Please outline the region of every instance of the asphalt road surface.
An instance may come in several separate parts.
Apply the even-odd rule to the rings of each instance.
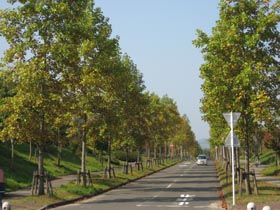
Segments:
[[[78,210],[76,209],[90,210],[94,209],[99,210],[152,210],[161,209],[159,210],[184,208],[188,209],[219,210],[223,209],[221,200],[218,191],[219,187],[218,180],[213,163],[212,161],[208,161],[208,166],[198,166],[192,162],[184,162],[134,182],[128,184],[122,187],[84,201],[77,203],[55,208],[61,210],[65,209],[70,210]]]

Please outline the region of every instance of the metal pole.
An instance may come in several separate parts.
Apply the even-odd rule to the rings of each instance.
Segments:
[[[230,125],[231,129],[231,140],[232,156],[232,191],[233,201],[233,205],[235,205],[235,180],[234,165],[234,146],[233,141],[234,143],[233,138],[234,138],[233,135],[233,112],[231,112],[231,127]]]

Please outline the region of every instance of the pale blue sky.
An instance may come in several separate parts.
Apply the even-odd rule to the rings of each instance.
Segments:
[[[192,40],[196,39],[196,29],[201,29],[209,34],[216,21],[219,17],[218,5],[221,0],[110,0],[96,0],[96,6],[101,7],[104,16],[109,18],[113,31],[113,35],[120,35],[120,45],[123,52],[129,55],[142,73],[147,89],[154,92],[160,96],[167,95],[175,100],[178,106],[180,113],[188,116],[197,139],[209,138],[209,125],[201,120],[201,114],[199,110],[200,105],[200,99],[203,95],[200,88],[202,81],[199,77],[199,68],[203,61],[201,51],[192,45]]]
[[[221,0],[95,0],[96,7],[101,7],[104,16],[110,18],[109,22],[112,26],[113,36],[120,35],[120,46],[123,53],[127,53],[132,59],[142,74],[147,90],[154,92],[160,96],[167,95],[175,100],[181,114],[186,114],[190,120],[191,126],[198,140],[200,139],[209,138],[209,125],[201,120],[201,114],[199,110],[200,105],[200,99],[203,95],[200,88],[202,81],[199,77],[199,68],[203,61],[200,50],[195,48],[192,44],[192,40],[196,38],[196,29],[201,29],[209,34],[218,17],[218,4]],[[2,56],[3,50],[6,46],[3,39],[0,39],[0,56]],[[5,0],[0,0],[0,8],[4,8],[8,6]]]

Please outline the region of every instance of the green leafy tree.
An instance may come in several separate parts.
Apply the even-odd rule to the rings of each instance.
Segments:
[[[162,142],[161,135],[161,131],[163,123],[164,123],[163,108],[160,97],[154,93],[153,93],[149,95],[149,98],[150,102],[148,108],[147,106],[148,113],[147,117],[149,130],[149,138],[147,143],[148,149],[148,159],[150,159],[150,151],[153,147],[153,151],[154,159],[156,159],[158,154],[158,150]]]
[[[217,139],[224,140],[228,132],[227,126],[221,113],[234,111],[241,112],[241,118],[238,123],[237,132],[242,141],[242,145],[245,151],[245,172],[249,173],[249,145],[250,139],[260,125],[276,125],[279,114],[279,97],[275,97],[279,91],[279,32],[277,27],[279,22],[279,1],[274,2],[267,0],[221,0],[220,5],[220,17],[212,31],[211,37],[198,29],[198,38],[193,42],[196,46],[202,48],[205,62],[200,69],[200,76],[204,81],[202,88],[205,96],[202,99],[202,105],[201,109],[204,114],[203,118],[209,123],[210,127],[211,140]],[[247,177],[246,192],[251,193],[249,182],[249,177]]]
[[[115,110],[113,101],[111,84],[114,79],[113,73],[120,62],[120,54],[117,38],[111,38],[111,27],[99,8],[93,8],[93,1],[85,1],[83,5],[77,8],[72,18],[79,16],[77,24],[73,24],[69,21],[62,30],[69,32],[60,37],[61,41],[61,52],[67,52],[67,56],[62,58],[61,62],[66,70],[63,75],[64,87],[65,101],[69,106],[68,113],[70,124],[68,131],[68,136],[77,137],[82,144],[81,171],[82,173],[82,183],[85,187],[87,181],[85,176],[86,170],[86,158],[88,139],[92,139],[92,132],[90,131],[100,117],[100,113],[104,113],[104,109]],[[108,116],[106,111],[106,116],[113,122],[112,115]],[[83,12],[80,8],[85,8]],[[101,129],[104,131],[104,127]]]
[[[180,117],[176,103],[170,98],[166,96],[160,97],[154,93],[147,93],[149,103],[145,112],[146,125],[147,125],[145,133],[146,135],[146,142],[148,157],[149,160],[150,156],[150,149],[153,148],[154,150],[154,158],[161,158],[163,151],[163,147],[165,156],[167,155],[167,148],[169,144],[173,142],[173,134],[176,129],[176,127],[180,122]]]
[[[160,101],[163,106],[163,118],[162,125],[160,130],[161,138],[161,147],[164,147],[164,156],[167,157],[168,152],[168,146],[172,143],[176,144],[173,146],[177,147],[182,150],[182,144],[178,144],[178,145],[173,141],[174,135],[178,126],[180,125],[180,116],[176,102],[172,99],[170,98],[166,95],[164,95],[161,99]]]
[[[138,140],[140,132],[139,125],[141,111],[143,98],[143,91],[145,87],[143,83],[142,76],[139,72],[136,66],[127,54],[122,58],[122,64],[114,83],[115,85],[114,89],[118,98],[120,107],[119,118],[120,116],[119,134],[120,134],[117,141],[115,141],[116,146],[125,150],[128,158],[128,151],[137,147]]]
[[[200,150],[200,146],[195,137],[195,135],[191,128],[189,119],[188,119],[186,115],[180,117],[180,120],[177,125],[173,135],[172,139],[175,145],[183,147],[181,148],[184,150],[180,152],[183,152],[185,154],[184,156],[188,155],[188,157],[193,157],[197,156]]]
[[[1,71],[0,69],[1,73],[0,78],[0,104],[3,104],[5,100],[5,98],[14,96],[15,94],[15,85],[12,81],[8,80],[10,72]],[[12,139],[10,139],[11,145],[11,160],[12,160],[11,164],[11,168],[14,160],[14,149],[15,141],[12,137]],[[3,111],[0,116],[0,122],[1,130],[3,127],[3,122],[6,117],[7,117],[7,113],[3,113]],[[9,75],[6,75],[7,74]]]
[[[274,128],[276,129],[269,131],[271,132],[265,132],[264,135],[264,144],[266,147],[267,148],[273,150],[275,153],[275,164],[277,168],[279,166],[280,148],[280,142],[279,135],[280,137],[280,132],[279,128]]]
[[[0,10],[0,17],[1,21],[0,28],[1,35],[5,37],[10,47],[5,53],[3,71],[10,72],[9,76],[9,80],[15,82],[15,95],[5,99],[0,111],[8,113],[8,117],[4,121],[4,125],[0,135],[5,139],[12,138],[20,142],[31,141],[37,145],[39,153],[38,164],[38,173],[40,174],[38,195],[44,194],[44,149],[46,141],[52,141],[53,134],[52,129],[52,124],[55,119],[61,93],[61,84],[59,80],[60,72],[55,61],[55,56],[51,53],[55,50],[56,36],[55,32],[56,28],[57,14],[55,9],[48,9],[53,7],[59,9],[61,5],[55,5],[50,2],[41,2],[27,1],[23,2],[13,1],[9,1],[12,3],[23,3],[14,9]]]

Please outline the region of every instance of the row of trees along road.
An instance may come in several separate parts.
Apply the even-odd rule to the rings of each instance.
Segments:
[[[0,10],[0,35],[4,37],[9,45],[2,58],[0,79],[1,83],[1,128],[0,135],[2,141],[30,142],[38,147],[38,171],[40,175],[38,195],[44,194],[43,178],[44,170],[44,150],[46,143],[56,144],[60,153],[62,147],[68,145],[70,141],[79,141],[82,145],[81,172],[86,173],[86,151],[89,144],[93,145],[97,142],[108,146],[109,158],[108,163],[110,168],[110,153],[112,149],[132,150],[155,149],[154,156],[167,155],[167,146],[172,143],[175,150],[183,146],[189,153],[194,155],[200,149],[186,116],[180,116],[175,102],[166,96],[160,97],[153,93],[145,92],[145,87],[141,74],[129,56],[120,52],[118,37],[111,37],[111,27],[100,8],[95,8],[93,0],[67,1],[69,0],[25,1],[9,0],[8,2],[15,4],[12,9]],[[86,186],[86,180],[82,178],[82,183]]]
[[[280,80],[279,75],[280,71],[279,58],[280,48],[279,20],[280,2],[277,0],[221,0],[219,6],[219,18],[216,22],[216,26],[212,27],[212,34],[208,35],[199,29],[197,32],[197,39],[193,41],[196,47],[201,48],[204,56],[204,62],[200,68],[200,75],[203,80],[202,88],[204,95],[202,102],[201,110],[204,114],[204,119],[210,124],[210,140],[212,146],[216,146],[223,145],[229,130],[227,123],[223,118],[223,113],[230,112],[240,112],[241,116],[235,129],[245,156],[245,172],[249,173],[249,153],[252,149],[253,138],[254,134],[260,141],[261,136],[260,133],[270,133],[274,134],[275,130],[279,130],[279,94]],[[247,176],[246,192],[251,194],[251,187]],[[279,136],[275,138],[266,138],[269,140],[279,139]],[[279,144],[272,144],[277,146],[279,151]]]

